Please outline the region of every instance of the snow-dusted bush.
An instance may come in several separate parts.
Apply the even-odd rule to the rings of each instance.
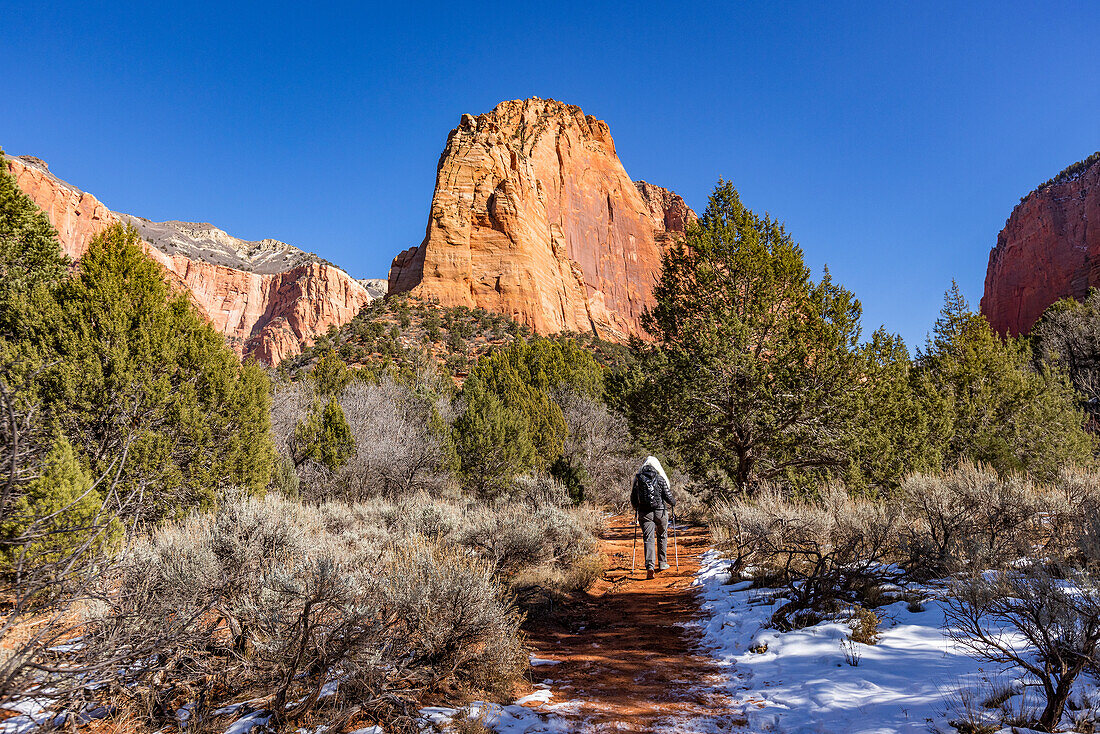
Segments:
[[[734,559],[735,570],[750,572],[768,584],[785,587],[787,602],[776,610],[772,622],[778,629],[789,629],[815,623],[825,614],[837,613],[845,607],[866,604],[885,585],[895,585],[904,579],[901,570],[892,563],[899,523],[898,512],[883,503],[852,498],[841,485],[833,485],[822,489],[820,500],[813,502],[793,501],[772,488],[759,492],[755,499],[731,502],[719,509],[712,523],[712,531],[719,543]]]
[[[84,655],[118,656],[130,665],[131,686],[148,704],[142,714],[157,722],[166,719],[183,689],[198,697],[191,717],[199,721],[223,697],[258,690],[272,695],[268,708],[279,721],[294,720],[314,707],[330,683],[337,682],[336,706],[363,706],[376,715],[402,720],[413,710],[417,693],[434,686],[459,684],[503,694],[527,666],[518,628],[521,621],[484,559],[415,533],[387,534],[361,508],[309,507],[270,496],[268,499],[226,498],[215,514],[197,515],[158,530],[122,559],[110,602],[89,621]]]
[[[1061,720],[1076,679],[1086,669],[1096,666],[1100,652],[1100,578],[1080,570],[1059,571],[1060,579],[1037,563],[997,572],[973,573],[956,581],[946,607],[948,633],[955,642],[981,659],[1007,666],[1019,666],[1037,680],[1044,695],[1043,707],[1033,722],[1019,722],[1043,731],[1054,731]]]

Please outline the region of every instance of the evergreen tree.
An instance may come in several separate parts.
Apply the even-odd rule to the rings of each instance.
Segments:
[[[1071,298],[1063,299],[1050,306],[1033,328],[1029,337],[1033,350],[1033,360],[1038,370],[1045,364],[1065,371],[1078,393],[1089,418],[1089,430],[1095,433],[1100,432],[1100,290],[1091,288],[1084,302]]]
[[[335,350],[330,347],[322,351],[314,368],[309,375],[314,385],[317,394],[324,397],[339,396],[350,381],[352,376],[347,364],[336,354]]]
[[[308,461],[319,464],[330,470],[335,470],[345,465],[355,451],[355,441],[350,427],[336,397],[332,395],[326,401],[318,400],[309,415],[295,428],[294,441],[295,465],[300,466]]]
[[[1085,417],[1067,377],[1057,366],[1043,364],[1036,370],[1025,347],[1019,340],[998,337],[982,315],[971,312],[956,283],[945,295],[945,304],[924,352],[918,355],[922,394],[928,413],[940,416],[944,427],[930,437],[944,464],[950,466],[965,458],[987,464],[1001,472],[1025,471],[1039,478],[1050,478],[1067,463],[1089,464],[1093,461],[1094,441],[1084,429]]]
[[[529,341],[520,340],[481,358],[470,372],[462,392],[464,410],[454,423],[455,448],[466,483],[483,493],[494,493],[507,488],[515,476],[524,472],[546,470],[562,453],[566,431],[565,418],[551,394],[557,388],[566,386],[592,396],[602,395],[605,368],[586,350],[571,340],[536,338]]]
[[[0,150],[0,337],[11,340],[23,333],[21,315],[30,308],[35,290],[54,285],[65,275],[69,261],[62,253],[54,229],[45,215],[18,187]]]
[[[60,563],[87,543],[92,549],[108,545],[120,537],[121,525],[103,505],[103,497],[93,486],[93,480],[67,440],[59,438],[46,456],[42,474],[27,485],[0,522],[0,572],[10,573],[14,570]]]
[[[859,346],[861,306],[851,293],[833,282],[827,272],[820,282],[812,281],[800,250],[779,222],[745,209],[731,183],[719,182],[700,221],[687,232],[686,242],[671,247],[664,256],[661,276],[654,292],[656,303],[642,323],[657,339],[661,357],[652,360],[651,372],[639,386],[630,412],[639,433],[657,437],[676,450],[696,476],[715,475],[740,489],[783,478],[794,479],[836,471],[848,464],[848,435],[858,409],[863,362]]]
[[[901,338],[880,327],[863,348],[863,376],[858,398],[859,403],[849,435],[848,466],[842,477],[850,489],[868,490],[896,488],[907,473],[937,469],[942,463],[933,436],[942,434],[946,429],[941,419],[920,397],[928,392],[918,388],[919,373],[914,368],[907,349]]]
[[[461,473],[468,487],[484,496],[494,496],[509,489],[513,478],[518,474],[535,466],[538,462],[538,453],[532,433],[532,420],[520,410],[507,405],[485,385],[480,377],[471,376],[464,385],[463,394],[465,408],[455,421],[454,428],[456,452],[460,462]]]
[[[184,294],[172,294],[158,265],[142,253],[136,230],[116,225],[94,238],[76,274],[58,285],[55,297],[42,300],[33,315],[37,346],[47,364],[39,384],[44,416],[86,456],[94,476],[113,471],[125,494],[140,493],[141,518],[154,519],[212,501],[216,487],[231,484],[262,492],[270,478],[273,454],[270,436],[269,397],[266,374],[254,364],[242,366],[217,332],[199,315]]]

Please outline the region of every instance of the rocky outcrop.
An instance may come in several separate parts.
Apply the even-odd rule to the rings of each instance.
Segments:
[[[1100,153],[1069,168],[1024,198],[1011,214],[990,255],[980,309],[997,332],[1010,335],[1026,334],[1047,308],[1056,301],[1065,297],[1084,298],[1090,288],[1100,287]]]
[[[170,280],[187,292],[199,310],[240,354],[250,355],[272,366],[313,343],[316,336],[350,321],[363,305],[382,295],[376,280],[371,287],[316,256],[275,240],[243,241],[209,224],[172,221],[157,223],[142,218],[113,212],[92,196],[54,177],[40,160],[26,157],[7,160],[18,184],[48,216],[58,233],[62,248],[71,258],[80,259],[94,235],[118,221],[135,226],[141,236],[147,253],[163,266]]]
[[[55,177],[44,162],[32,156],[14,158],[4,155],[3,160],[8,162],[10,171],[20,189],[28,195],[47,216],[57,232],[62,249],[70,258],[79,259],[87,249],[89,243],[98,233],[119,221],[118,217],[92,195],[82,191]]]
[[[478,116],[462,115],[441,156],[426,234],[423,243],[396,256],[389,274],[390,292],[405,292],[449,306],[464,305],[503,313],[541,333],[588,330],[603,338],[620,340],[642,332],[639,318],[652,301],[652,289],[660,267],[662,248],[695,216],[680,197],[664,189],[630,179],[617,156],[608,125],[571,105],[536,98],[500,103],[492,112]]]
[[[697,220],[695,212],[688,207],[680,195],[667,189],[642,181],[638,181],[634,183],[647,208],[655,230],[659,237],[667,238],[671,235],[684,235],[687,226]]]

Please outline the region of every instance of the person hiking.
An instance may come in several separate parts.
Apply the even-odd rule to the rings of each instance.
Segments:
[[[635,475],[633,480],[631,496],[631,504],[635,511],[637,522],[642,528],[647,579],[653,579],[656,571],[662,571],[669,568],[666,557],[668,521],[668,507],[675,507],[670,483],[660,462],[654,456],[649,456]]]

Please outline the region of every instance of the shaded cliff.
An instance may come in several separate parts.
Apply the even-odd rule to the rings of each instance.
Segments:
[[[1100,152],[1070,167],[1026,196],[1013,211],[990,254],[981,306],[981,310],[995,330],[1002,334],[1017,335],[1027,333],[1047,308],[1056,301],[1066,297],[1083,298],[1091,287],[1100,287]]]
[[[536,98],[500,103],[492,112],[478,116],[463,115],[457,128],[451,132],[440,160],[425,238],[421,244],[397,255],[389,273],[389,292],[404,292],[448,306],[482,307],[508,316],[540,333],[567,331],[590,332],[601,338],[621,340],[642,332],[639,320],[645,308],[652,305],[652,287],[659,272],[662,249],[695,216],[679,196],[662,188],[630,180],[617,156],[608,125],[571,105]]]
[[[351,320],[363,305],[378,297],[378,283],[372,282],[373,289],[316,256],[275,240],[243,241],[209,224],[170,221],[161,223],[111,211],[93,196],[55,177],[41,160],[31,157],[5,158],[19,186],[46,214],[57,231],[63,252],[79,260],[96,234],[118,221],[135,226],[143,239],[146,252],[164,267],[170,281],[188,292],[193,302],[239,353],[251,355],[270,366],[312,344],[317,335]]]

